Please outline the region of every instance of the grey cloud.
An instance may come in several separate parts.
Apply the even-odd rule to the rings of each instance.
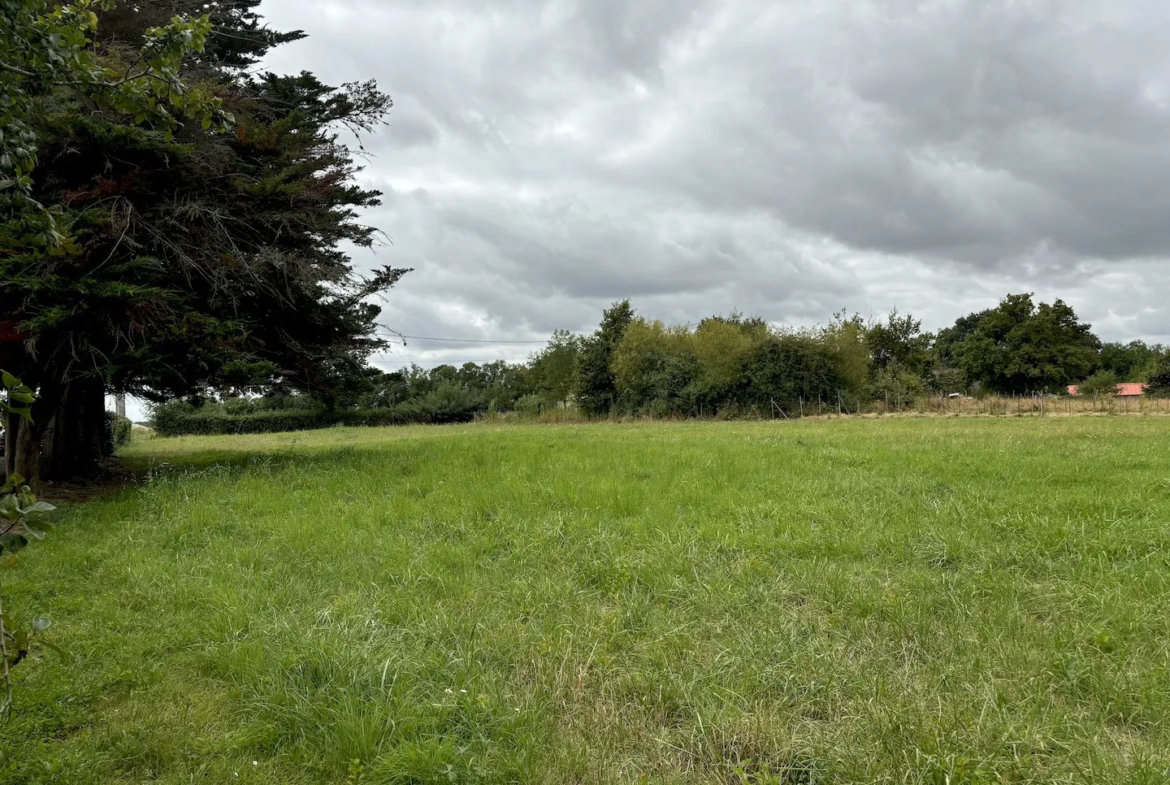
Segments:
[[[338,0],[313,5],[271,0],[264,9],[275,28],[304,27],[312,37],[272,54],[275,70],[312,69],[331,82],[376,77],[397,101],[390,125],[366,146],[372,156],[363,181],[386,192],[385,205],[367,216],[395,239],[376,261],[417,268],[388,300],[385,322],[412,334],[541,339],[555,328],[590,329],[608,302],[629,295],[646,314],[685,322],[736,308],[797,325],[823,320],[840,307],[877,315],[894,306],[917,313],[934,329],[1013,290],[1066,298],[1110,338],[1170,336],[1164,303],[1170,232],[1170,53],[1164,42],[1170,7],[1152,0],[975,0],[925,3],[909,0],[720,0],[511,0],[506,2]],[[523,357],[528,348],[408,346],[433,361],[458,355]]]

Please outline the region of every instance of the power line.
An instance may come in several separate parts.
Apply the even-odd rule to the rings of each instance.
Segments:
[[[409,339],[436,342],[483,344],[507,344],[524,345],[547,344],[549,340],[522,340],[500,339],[471,339],[440,337],[428,337],[403,334],[383,326],[382,329],[386,330],[398,338],[405,339]],[[694,326],[694,321],[681,326],[687,328]]]
[[[382,330],[391,333],[394,337],[403,339],[403,345],[407,339],[436,342],[481,344],[526,344],[531,345],[548,343],[547,339],[543,340],[484,339],[469,339],[445,337],[434,337],[410,335],[403,334],[385,326],[379,325]]]
[[[471,343],[492,344],[545,344],[548,340],[496,340],[474,339],[448,338],[428,337],[408,335],[402,335],[401,337],[410,339],[419,340],[441,342]]]

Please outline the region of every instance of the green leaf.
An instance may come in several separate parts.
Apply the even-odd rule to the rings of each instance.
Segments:
[[[26,531],[28,535],[37,540],[43,540],[46,535],[44,531],[32,528],[26,527]]]
[[[20,534],[10,534],[0,538],[0,546],[2,546],[12,553],[17,553],[25,548],[28,544],[27,538]]]
[[[23,476],[16,472],[12,472],[8,478],[8,484],[14,487],[19,487],[25,484],[26,480]]]
[[[34,632],[38,633],[42,632],[50,627],[52,623],[48,617],[38,616],[32,620],[32,628]]]
[[[48,641],[39,641],[39,645],[49,649],[53,651],[63,658],[69,658],[70,656],[69,652],[55,644]]]
[[[50,521],[39,518],[33,518],[25,522],[25,527],[31,529],[43,532],[48,532],[53,530],[56,526]]]
[[[7,371],[0,371],[0,380],[2,380],[5,387],[11,389],[19,386],[20,384],[19,380]]]
[[[33,403],[36,399],[33,395],[27,393],[15,392],[10,392],[10,399],[20,403],[29,404]]]
[[[45,513],[54,511],[57,508],[53,505],[45,502],[37,501],[26,510],[26,513]]]
[[[9,407],[9,413],[31,422],[31,414],[28,408],[22,407]]]

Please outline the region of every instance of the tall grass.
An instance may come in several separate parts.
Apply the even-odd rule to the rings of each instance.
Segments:
[[[156,469],[147,487],[67,511],[58,537],[2,569],[6,607],[53,616],[56,639],[74,651],[73,659],[20,666],[18,715],[0,736],[5,782],[495,783],[518,782],[1161,783],[1170,779],[1170,618],[1168,420],[1157,418],[1037,418],[1023,419],[911,419],[517,427],[490,424],[156,440],[131,445],[126,460]]]

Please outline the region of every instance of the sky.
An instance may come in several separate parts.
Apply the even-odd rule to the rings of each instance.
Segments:
[[[934,330],[1017,291],[1066,300],[1106,340],[1170,341],[1170,186],[1170,3],[1147,0],[584,0],[268,0],[261,9],[274,29],[304,29],[310,37],[271,52],[265,67],[286,72],[309,70],[331,84],[374,78],[396,102],[387,126],[363,141],[367,163],[361,182],[384,192],[383,205],[362,216],[391,240],[383,248],[353,253],[358,267],[390,264],[414,269],[386,298],[382,323],[402,334],[481,341],[408,341],[375,361],[380,367],[526,358],[556,328],[591,332],[606,305],[628,296],[642,315],[680,324],[735,310],[791,326],[823,323],[840,309],[877,317],[896,307]]]

